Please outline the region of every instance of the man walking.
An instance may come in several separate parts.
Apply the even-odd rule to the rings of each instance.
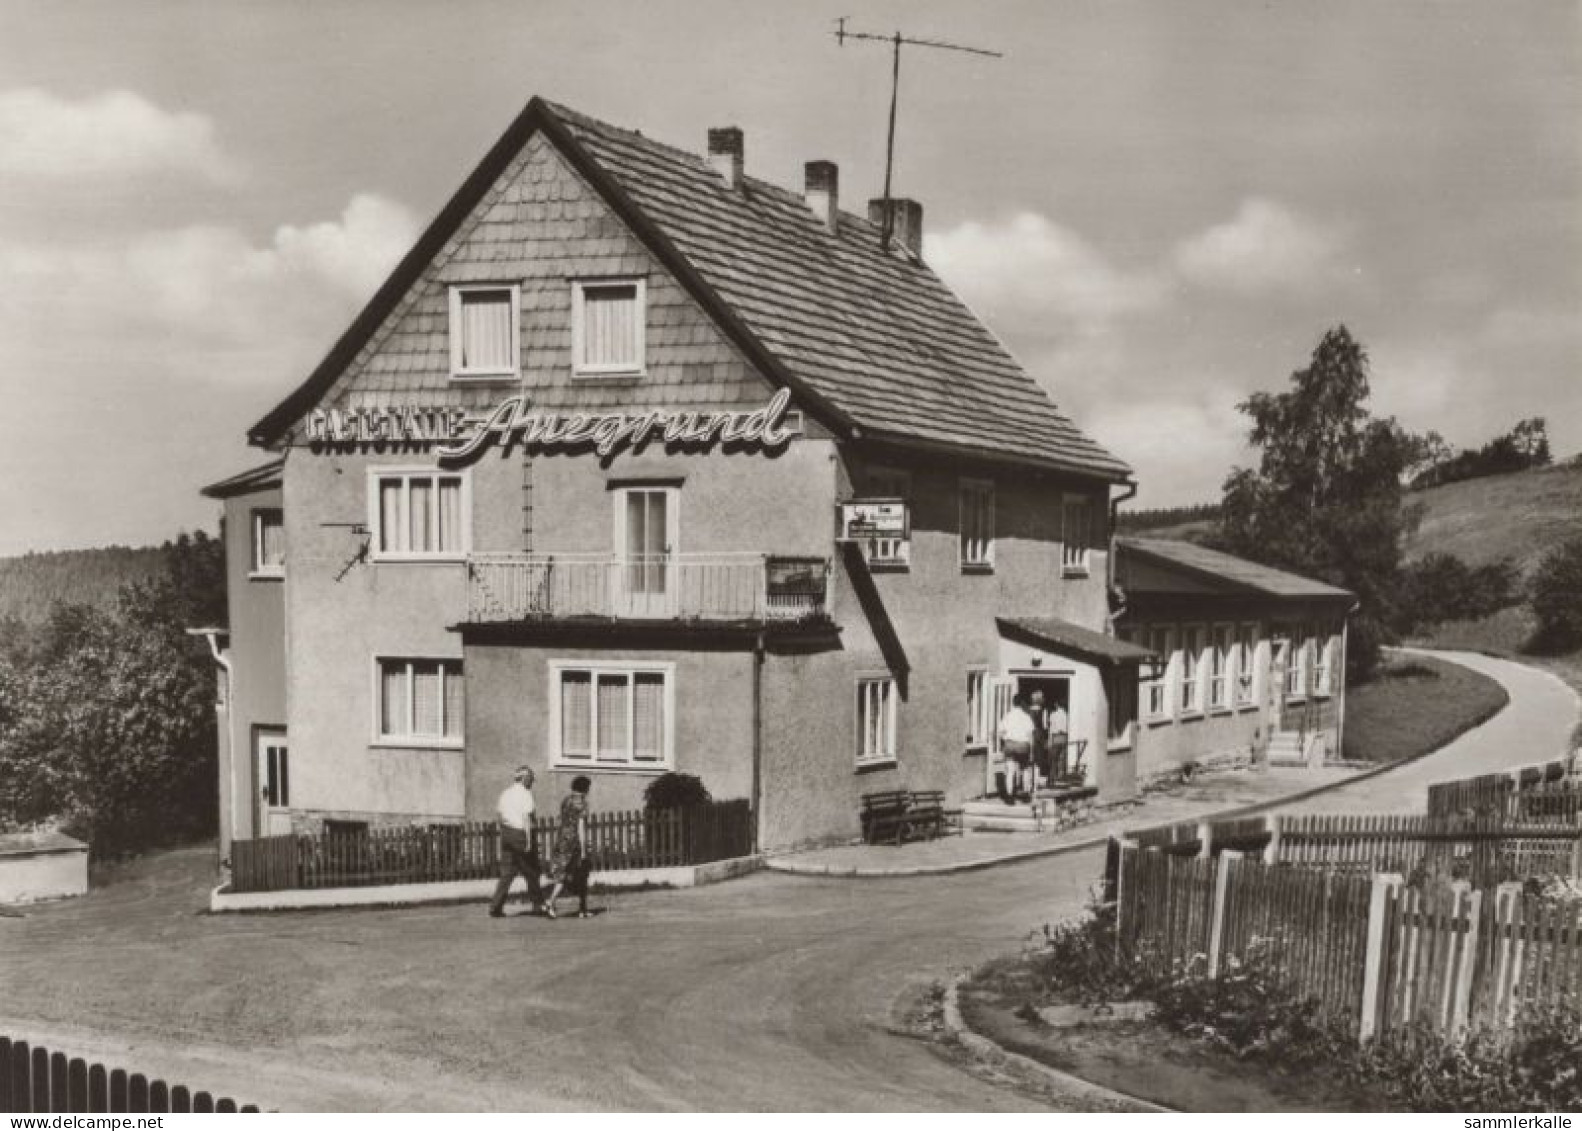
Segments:
[[[532,913],[537,913],[543,905],[540,862],[533,831],[534,799],[531,790],[534,780],[534,771],[524,764],[516,770],[513,783],[500,793],[497,805],[497,813],[500,837],[499,878],[489,910],[490,917],[501,917],[510,886],[518,873],[525,876]]]

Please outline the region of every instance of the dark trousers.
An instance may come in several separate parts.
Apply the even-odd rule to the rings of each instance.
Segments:
[[[529,899],[535,907],[543,902],[540,861],[536,845],[528,835],[520,830],[502,827],[500,832],[499,877],[491,905],[491,912],[502,912],[510,886],[519,873],[526,878]]]

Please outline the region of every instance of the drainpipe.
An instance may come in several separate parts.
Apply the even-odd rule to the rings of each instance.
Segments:
[[[1111,593],[1116,592],[1116,543],[1118,524],[1118,511],[1121,504],[1135,497],[1140,489],[1136,482],[1126,481],[1123,484],[1125,491],[1110,500],[1108,549],[1106,567],[1106,598],[1107,604]],[[1113,636],[1115,621],[1125,612],[1126,606],[1123,593],[1120,603],[1107,617],[1107,626],[1109,633]]]
[[[755,855],[760,849],[761,839],[762,807],[762,671],[765,660],[765,634],[760,629],[755,638],[753,653],[752,771],[751,792],[752,815],[752,851]]]
[[[236,772],[237,758],[232,710],[234,675],[232,661],[222,653],[217,644],[218,630],[187,630],[192,635],[202,635],[208,644],[213,658],[226,674],[223,699],[219,706],[225,713],[227,751],[229,770],[229,780],[227,784],[227,805],[230,815],[230,838],[235,839],[237,830],[236,795]]]

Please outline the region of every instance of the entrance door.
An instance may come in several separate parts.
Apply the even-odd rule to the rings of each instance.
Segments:
[[[257,733],[255,768],[257,788],[257,803],[255,809],[255,836],[266,836],[289,832],[290,779],[287,737],[283,731],[261,731]]]
[[[616,529],[617,562],[616,573],[616,606],[618,615],[652,618],[673,616],[676,596],[673,555],[676,551],[678,510],[676,489],[667,487],[621,489],[617,506]]]
[[[987,690],[989,702],[988,745],[989,756],[985,759],[986,767],[985,796],[990,798],[996,794],[996,774],[1003,772],[1003,755],[1000,748],[999,721],[1011,708],[1015,691],[1015,679],[995,677],[987,680]]]

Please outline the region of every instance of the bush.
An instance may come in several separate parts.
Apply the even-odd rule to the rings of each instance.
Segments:
[[[1045,925],[1030,962],[1042,990],[1071,1004],[1099,1008],[1112,1003],[1147,996],[1153,984],[1139,964],[1119,954],[1115,906],[1092,901],[1082,917],[1051,926]]]
[[[1179,969],[1155,991],[1156,1019],[1173,1030],[1204,1041],[1239,1058],[1258,1057],[1277,1058],[1289,1053],[1300,1053],[1304,1059],[1329,1040],[1325,1029],[1317,1022],[1318,1002],[1295,991],[1283,973],[1279,943],[1270,939],[1254,939],[1243,957],[1229,956],[1218,979],[1209,977],[1203,955]]]
[[[710,803],[713,799],[700,779],[693,775],[675,772],[667,772],[649,783],[644,792],[644,809],[650,812],[669,809],[690,807]]]
[[[1396,586],[1394,627],[1400,632],[1412,632],[1450,620],[1482,618],[1518,602],[1518,570],[1510,558],[1473,568],[1451,554],[1432,553],[1402,568]]]
[[[1573,538],[1549,551],[1541,561],[1532,581],[1531,607],[1537,621],[1539,644],[1559,650],[1582,643],[1582,538]]]

